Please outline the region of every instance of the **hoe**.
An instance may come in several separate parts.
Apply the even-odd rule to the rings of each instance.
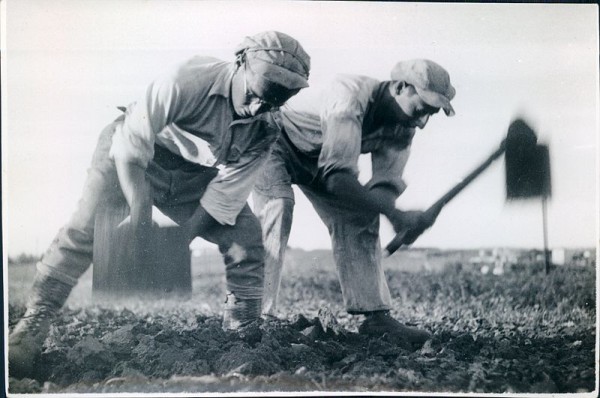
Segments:
[[[548,274],[550,267],[549,252],[547,246],[547,214],[546,203],[551,194],[551,187],[549,153],[547,145],[537,145],[537,137],[535,133],[523,119],[516,119],[509,126],[506,138],[502,141],[498,149],[494,151],[491,155],[459,183],[451,189],[425,211],[434,217],[441,211],[443,207],[503,154],[505,154],[506,188],[507,199],[524,199],[542,197],[544,249],[546,271]],[[391,242],[385,248],[384,255],[389,256],[402,247],[406,247],[413,243],[422,231],[418,230],[403,230],[398,232]]]

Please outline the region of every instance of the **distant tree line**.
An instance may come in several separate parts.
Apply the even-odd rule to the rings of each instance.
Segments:
[[[35,255],[23,253],[16,256],[8,256],[7,260],[9,265],[18,265],[34,263],[40,260],[41,256],[39,255]]]

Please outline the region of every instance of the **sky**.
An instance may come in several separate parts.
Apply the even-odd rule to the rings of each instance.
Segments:
[[[352,73],[387,80],[394,64],[402,59],[427,58],[445,66],[458,93],[452,103],[457,113],[451,119],[439,112],[415,137],[404,177],[409,186],[396,204],[401,209],[426,209],[498,147],[514,117],[524,117],[537,132],[539,142],[550,146],[553,196],[548,201],[547,228],[549,247],[596,247],[598,240],[598,144],[599,121],[598,8],[593,4],[502,4],[278,1],[274,2],[93,0],[84,1],[4,0],[2,4],[2,219],[4,252],[10,255],[43,252],[76,207],[98,135],[103,127],[119,115],[116,107],[136,100],[154,77],[194,54],[210,55],[232,61],[234,48],[245,36],[266,30],[280,30],[298,39],[312,58],[311,89],[317,89],[337,73]],[[543,248],[543,217],[541,199],[506,202],[503,158],[496,162],[443,209],[435,225],[415,243],[415,247],[466,248],[503,247]],[[295,218],[289,245],[303,249],[330,248],[327,230],[300,191],[296,190]],[[394,236],[390,224],[383,219],[381,230],[382,245]],[[368,179],[369,164],[367,155],[361,159],[361,181]]]

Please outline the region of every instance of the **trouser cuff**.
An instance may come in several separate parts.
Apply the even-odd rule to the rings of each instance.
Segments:
[[[36,268],[38,273],[43,276],[50,277],[58,280],[72,287],[76,285],[78,281],[78,279],[64,273],[64,272],[60,271],[56,268],[48,265],[40,261],[36,264]]]
[[[260,287],[252,287],[236,285],[229,283],[227,285],[227,291],[233,293],[237,299],[262,299],[263,295],[263,290],[262,286]]]

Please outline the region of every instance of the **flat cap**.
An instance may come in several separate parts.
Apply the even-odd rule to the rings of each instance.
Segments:
[[[391,76],[392,80],[404,81],[413,86],[424,102],[431,106],[438,108],[442,108],[447,116],[453,116],[455,112],[450,102],[454,97],[456,92],[450,81],[450,77],[447,71],[440,65],[430,60],[424,59],[415,59],[398,62],[391,71]]]

